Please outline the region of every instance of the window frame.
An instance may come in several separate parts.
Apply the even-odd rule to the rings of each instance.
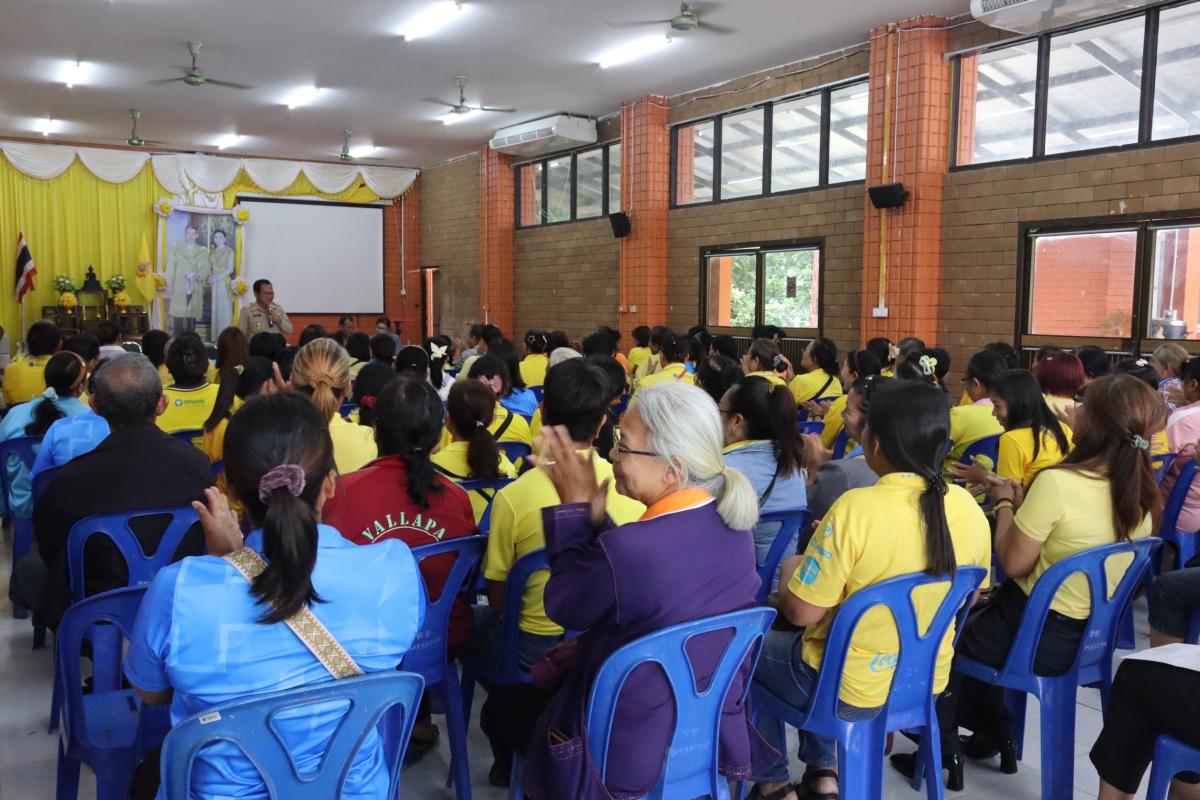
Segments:
[[[985,47],[954,54],[952,60],[951,134],[949,143],[950,171],[956,172],[1104,154],[1200,141],[1200,134],[1171,138],[1153,139],[1153,131],[1159,27],[1161,10],[1196,4],[1198,0],[1176,0],[1147,8],[1129,10],[1032,35],[1013,37]],[[1047,155],[1045,151],[1048,119],[1049,75],[1052,37],[1096,28],[1135,18],[1144,19],[1137,141],[1128,144],[1091,148]],[[993,160],[981,163],[959,164],[960,118],[962,87],[962,73],[961,62],[963,58],[1006,49],[1016,45],[1037,41],[1038,49],[1034,108],[1033,155],[1025,157]]]
[[[700,291],[698,324],[704,325],[711,334],[748,337],[753,327],[708,325],[708,259],[714,256],[756,255],[756,266],[755,325],[763,325],[765,310],[765,255],[774,252],[810,249],[816,250],[818,255],[818,281],[817,324],[816,328],[788,328],[789,332],[798,332],[790,338],[810,339],[822,336],[824,328],[825,286],[825,236],[773,241],[710,245],[699,248],[698,266],[700,278]],[[790,193],[809,190],[794,190]]]
[[[864,75],[756,104],[734,108],[715,114],[670,125],[670,209],[682,209],[800,194],[836,187],[865,184],[865,179],[830,182],[829,177],[829,156],[831,101],[832,93],[851,86],[862,85],[869,88],[869,76]],[[818,183],[813,186],[777,191],[771,190],[774,147],[773,111],[775,106],[817,95],[821,96],[821,117],[819,137],[819,151]],[[728,198],[721,198],[723,119],[757,109],[763,109],[763,126],[762,193]],[[714,150],[713,163],[713,199],[704,201],[682,204],[678,203],[678,138],[680,130],[712,121]]]
[[[1016,307],[1014,317],[1014,346],[1019,352],[1032,351],[1043,345],[1055,345],[1066,348],[1074,348],[1085,345],[1099,345],[1111,354],[1135,357],[1146,356],[1162,343],[1173,342],[1179,344],[1194,355],[1200,355],[1200,340],[1151,338],[1146,333],[1154,270],[1154,234],[1159,229],[1200,225],[1200,211],[1187,210],[1021,223],[1018,227],[1018,259],[1016,275]],[[1039,236],[1100,233],[1107,233],[1133,230],[1137,235],[1134,265],[1134,285],[1130,309],[1130,336],[1125,338],[1090,336],[1067,336],[1028,333],[1033,304],[1034,243]]]
[[[511,165],[514,175],[514,226],[518,230],[549,227],[580,222],[594,222],[598,220],[607,220],[610,214],[616,212],[610,209],[610,185],[609,154],[611,146],[621,146],[620,138],[597,144],[591,144],[577,149],[550,154],[534,159],[518,162]],[[601,215],[582,218],[577,218],[578,168],[578,156],[596,151],[602,151],[602,166]],[[570,158],[570,195],[569,218],[552,222],[547,220],[549,163],[566,157]],[[536,164],[541,164],[540,184],[543,202],[539,221],[531,224],[521,224],[522,168]]]

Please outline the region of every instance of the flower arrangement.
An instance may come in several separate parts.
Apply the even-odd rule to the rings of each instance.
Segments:
[[[125,288],[125,276],[118,274],[108,278],[105,282],[105,286],[109,289],[118,292],[122,292]]]
[[[250,215],[249,211],[246,209],[238,209],[234,216],[235,222],[239,227],[249,221]]]
[[[75,294],[71,291],[65,291],[60,295],[59,302],[59,306],[67,310],[74,308],[78,305],[78,300]]]
[[[164,273],[155,273],[153,277],[154,277],[154,282],[156,287],[162,289],[166,284],[166,279]]]
[[[54,278],[53,286],[55,290],[59,292],[74,292],[77,288],[72,278],[66,275],[59,275]]]
[[[154,212],[160,217],[165,218],[170,216],[174,209],[171,203],[165,199],[161,199],[154,207]]]
[[[119,291],[115,296],[113,301],[116,308],[123,311],[133,304],[131,298],[125,291]]]
[[[249,290],[249,286],[245,280],[240,277],[233,282],[232,289],[233,293],[240,298],[246,294]]]

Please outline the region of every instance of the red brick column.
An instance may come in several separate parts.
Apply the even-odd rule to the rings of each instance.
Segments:
[[[862,339],[885,335],[894,341],[913,334],[931,344],[938,340],[941,291],[941,265],[942,191],[948,156],[951,71],[943,56],[947,49],[946,22],[938,17],[925,16],[874,31],[871,51],[869,137],[866,178],[867,186],[890,182],[899,181],[912,193],[903,209],[882,216],[866,199],[862,311]],[[875,317],[873,309],[879,304],[880,263],[886,257],[885,318]],[[881,257],[880,238],[886,243]]]
[[[668,242],[667,237],[669,201],[670,139],[666,126],[668,115],[665,97],[646,96],[625,104],[622,110],[622,138],[623,146],[622,175],[623,207],[631,212],[631,234],[621,240],[620,267],[621,276],[620,303],[621,318],[620,328],[625,341],[631,341],[633,328],[643,325],[665,324],[668,316]]]
[[[514,239],[515,185],[510,156],[492,150],[486,146],[480,150],[480,289],[481,319],[498,326],[509,339],[514,336],[515,310],[513,293],[515,253]]]

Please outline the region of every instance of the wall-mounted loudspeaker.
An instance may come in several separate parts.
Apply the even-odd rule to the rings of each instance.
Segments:
[[[901,182],[869,187],[868,192],[873,205],[877,209],[899,209],[904,205],[911,193],[905,190]]]
[[[612,229],[614,237],[619,238],[623,238],[629,235],[631,231],[631,224],[628,215],[622,212],[618,212],[609,215],[609,219]]]

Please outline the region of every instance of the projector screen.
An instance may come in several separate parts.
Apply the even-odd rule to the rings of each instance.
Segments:
[[[256,279],[265,278],[273,284],[276,300],[288,313],[333,314],[382,314],[384,310],[384,206],[300,200],[242,197],[238,200],[251,214],[244,230],[242,275],[251,286]],[[252,295],[247,295],[246,302],[253,301]]]

